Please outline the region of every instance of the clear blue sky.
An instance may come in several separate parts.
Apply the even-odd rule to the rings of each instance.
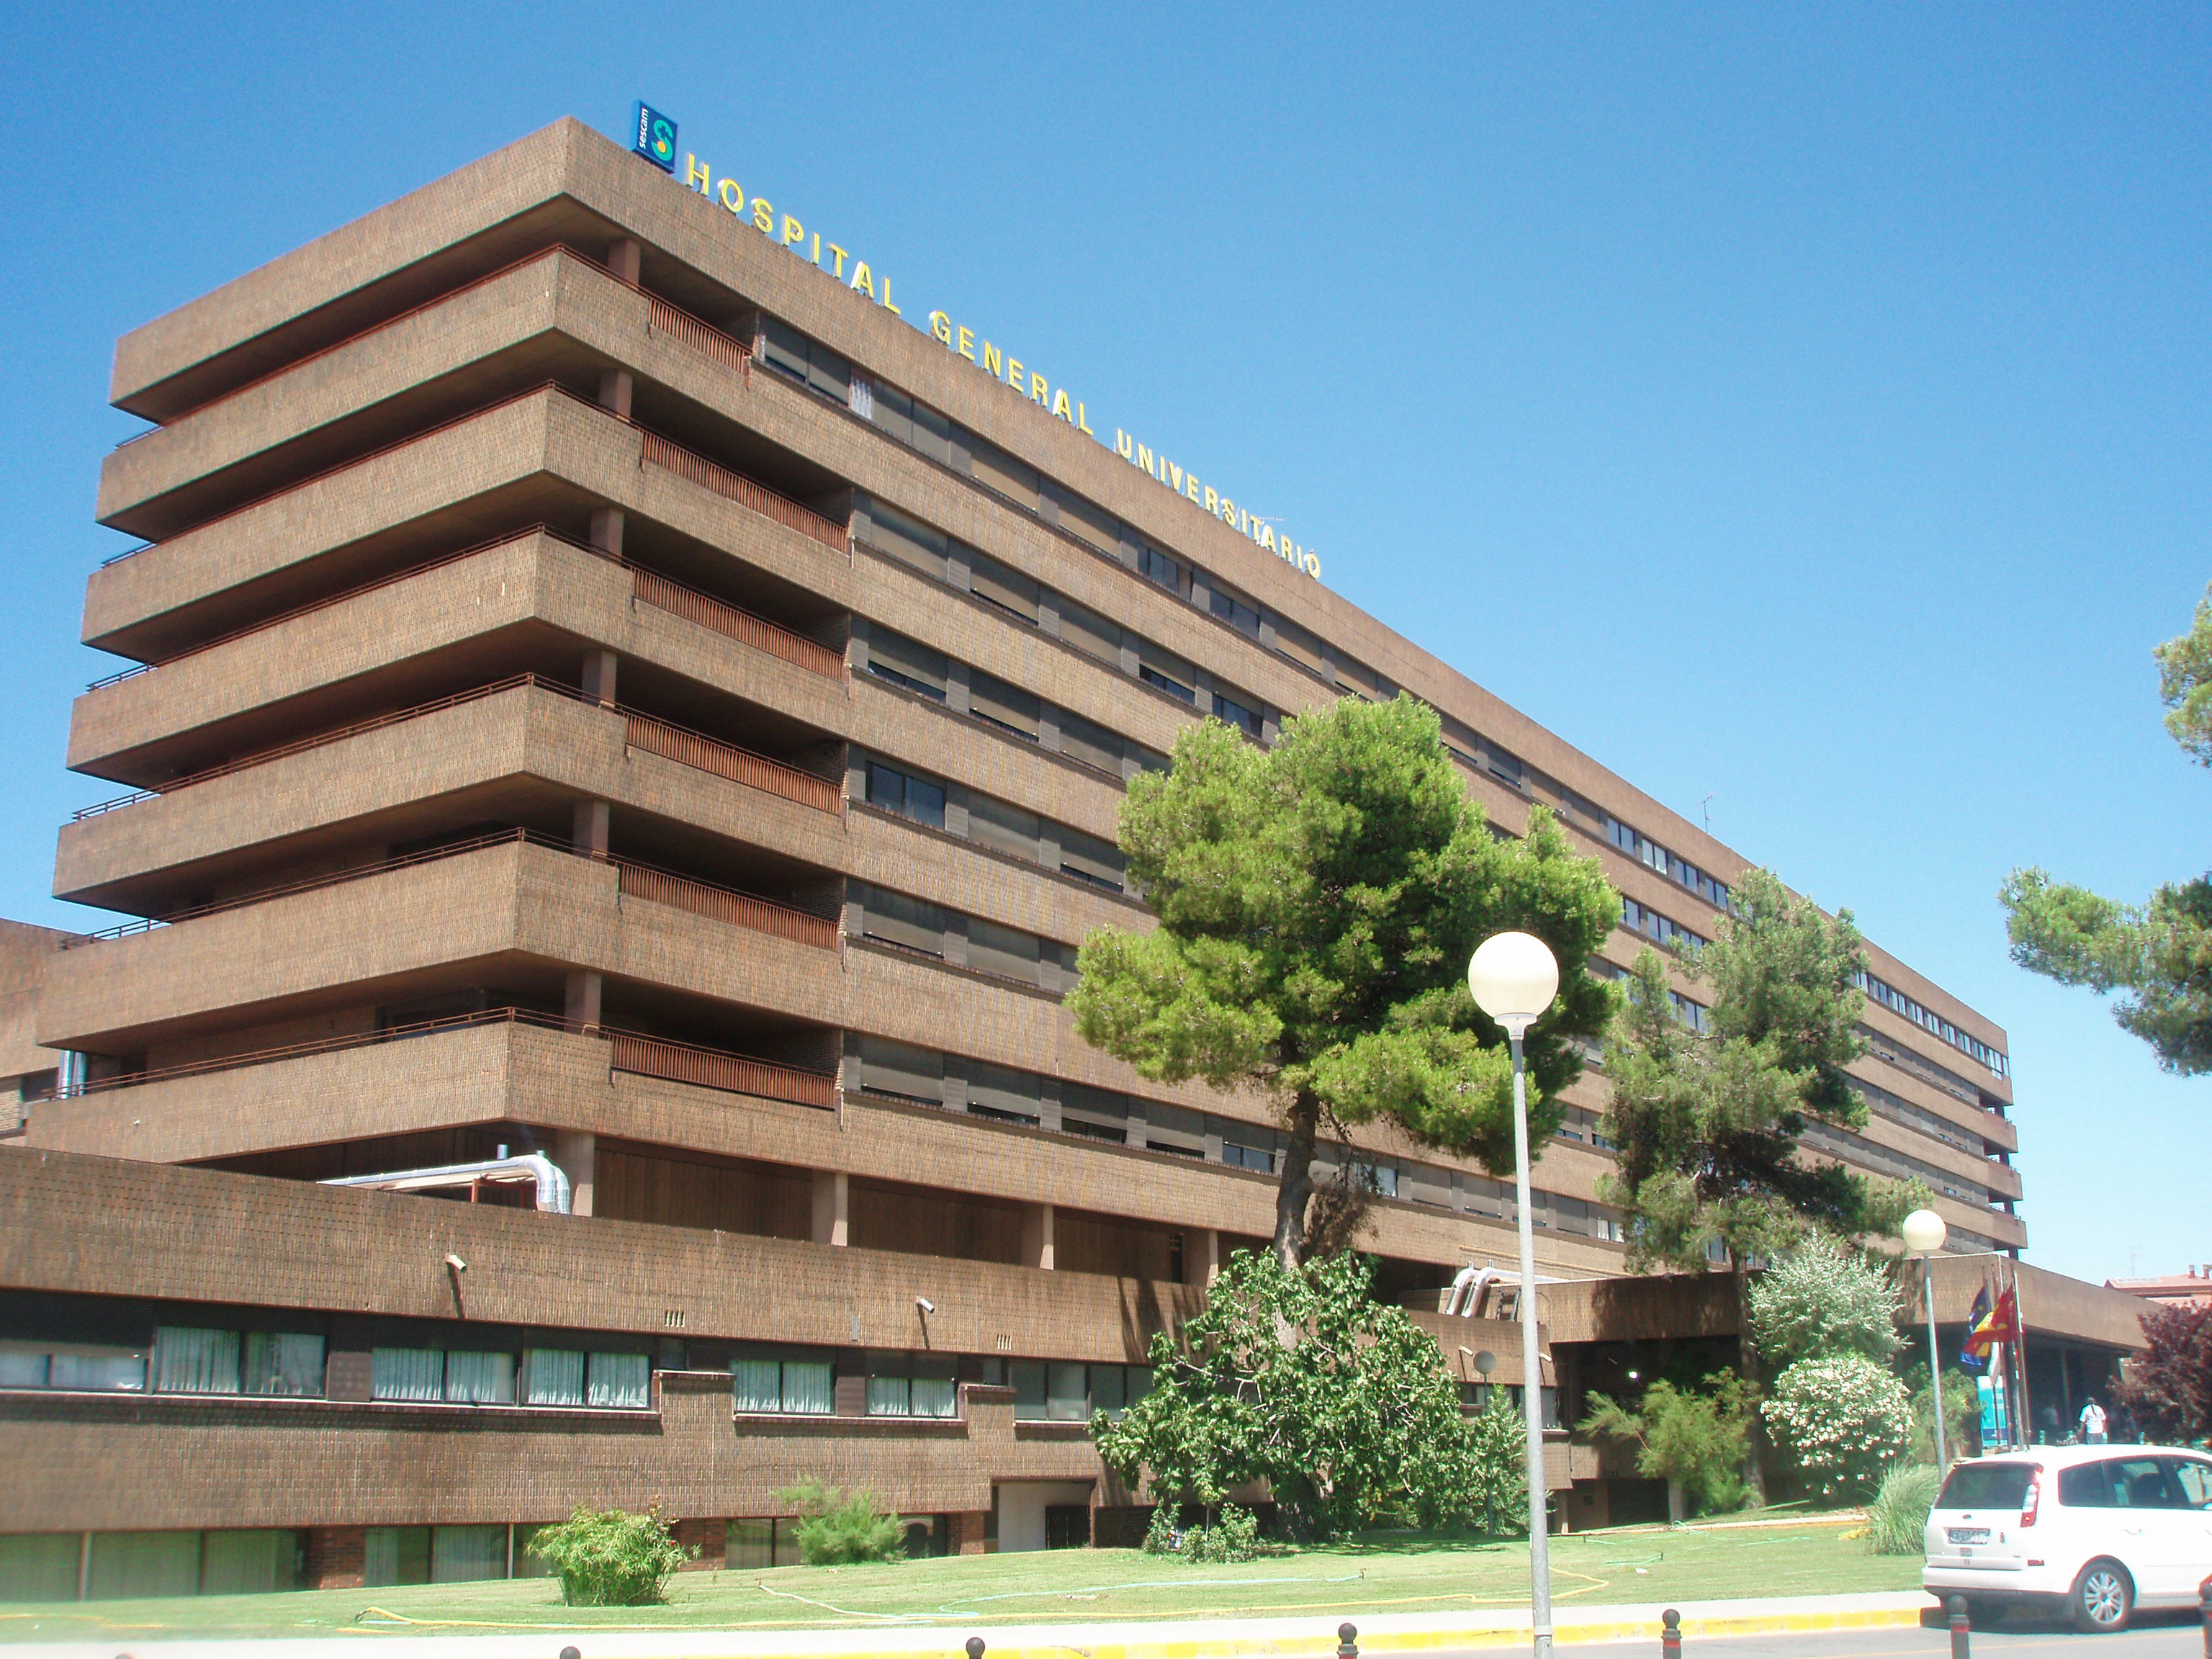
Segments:
[[[679,119],[684,144],[893,274],[907,316],[951,309],[1085,397],[1093,427],[1128,426],[1322,551],[1328,583],[1686,815],[1710,793],[1714,830],[2009,1029],[2034,1261],[2094,1279],[2212,1259],[2212,1082],[2164,1079],[2090,994],[2052,988],[2009,965],[1994,890],[2008,868],[2033,861],[2122,896],[2200,871],[2212,785],[2162,734],[2148,647],[2182,628],[2212,571],[2208,527],[2207,203],[2212,10],[2135,6],[1255,8],[1111,7],[222,6],[13,8],[2,62],[0,349],[11,715],[0,732],[0,915],[81,927],[88,915],[47,897],[55,825],[111,787],[60,770],[70,694],[116,664],[75,644],[86,571],[125,544],[88,519],[100,454],[138,423],[102,405],[116,335],[564,113],[618,133],[640,95]]]

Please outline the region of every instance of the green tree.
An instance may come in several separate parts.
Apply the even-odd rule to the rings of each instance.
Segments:
[[[1268,1253],[1238,1250],[1210,1288],[1206,1310],[1184,1323],[1180,1341],[1163,1332],[1151,1344],[1153,1387],[1116,1420],[1095,1413],[1091,1431],[1103,1462],[1133,1487],[1145,1477],[1155,1503],[1219,1505],[1238,1485],[1263,1481],[1295,1528],[1311,1535],[1341,1536],[1392,1510],[1431,1527],[1479,1513],[1485,1489],[1473,1431],[1435,1341],[1401,1310],[1371,1300],[1367,1262],[1348,1251],[1285,1269]]]
[[[1589,1410],[1579,1426],[1583,1434],[1623,1441],[1636,1446],[1638,1474],[1667,1481],[1670,1522],[1684,1520],[1688,1515],[1740,1507],[1746,1492],[1741,1470],[1749,1446],[1750,1405],[1744,1381],[1733,1371],[1724,1370],[1706,1376],[1702,1390],[1684,1389],[1664,1379],[1652,1381],[1633,1410],[1597,1391],[1589,1395]]]
[[[1801,1358],[1856,1352],[1874,1360],[1887,1360],[1904,1345],[1897,1323],[1904,1301],[1888,1272],[1832,1237],[1814,1233],[1759,1274],[1749,1287],[1747,1299],[1750,1336],[1764,1358],[1778,1369]]]
[[[1824,1498],[1870,1495],[1884,1471],[1905,1455],[1912,1439],[1911,1404],[1903,1382],[1888,1369],[1857,1353],[1843,1353],[1831,1357],[1801,1359],[1783,1370],[1759,1409],[1778,1441],[1790,1452]]]
[[[2077,884],[2055,882],[2041,867],[2015,869],[2000,889],[2014,959],[2021,966],[2067,985],[2086,986],[2101,994],[2126,992],[2112,1008],[2118,1025],[2151,1045],[2163,1070],[2188,1076],[2212,1070],[2212,875],[2160,885],[2141,904],[2130,905],[2100,896]],[[2208,589],[2190,631],[2154,648],[2168,732],[2199,764],[2212,766],[2212,589]]]
[[[1869,1109],[1848,1084],[1844,1068],[1863,1054],[1862,940],[1848,910],[1831,918],[1762,869],[1740,878],[1711,944],[1685,953],[1681,971],[1711,996],[1708,1032],[1692,1030],[1674,1007],[1666,964],[1654,950],[1640,952],[1607,1047],[1607,1071],[1612,1084],[1608,1132],[1618,1149],[1616,1171],[1600,1182],[1599,1194],[1626,1212],[1630,1266],[1703,1271],[1710,1240],[1723,1245],[1735,1277],[1744,1336],[1737,1370],[1755,1390],[1763,1375],[1749,1334],[1750,1264],[1794,1247],[1814,1230],[1847,1238],[1894,1232],[1909,1210],[1929,1197],[1923,1183],[1873,1183],[1835,1161],[1806,1157],[1799,1143],[1813,1120],[1853,1131],[1865,1127]],[[1764,1498],[1756,1438],[1744,1474],[1754,1498]]]
[[[1580,1073],[1579,1041],[1605,1029],[1611,994],[1584,966],[1619,917],[1619,898],[1541,806],[1518,840],[1495,836],[1443,749],[1436,713],[1405,696],[1379,706],[1349,698],[1288,721],[1273,748],[1260,749],[1218,720],[1185,730],[1168,772],[1133,779],[1120,818],[1120,844],[1158,925],[1151,932],[1096,929],[1084,941],[1070,1007],[1081,1036],[1156,1080],[1258,1089],[1272,1101],[1286,1131],[1273,1245],[1284,1266],[1348,1242],[1346,1231],[1308,1224],[1318,1135],[1386,1120],[1421,1144],[1505,1171],[1513,1167],[1510,1059],[1502,1031],[1475,1008],[1463,977],[1474,947],[1491,933],[1521,928],[1545,939],[1562,965],[1559,1000],[1528,1035],[1532,1147],[1546,1145],[1561,1115],[1557,1096]]]
[[[884,1511],[872,1493],[858,1489],[842,1490],[825,1483],[817,1477],[778,1492],[779,1501],[793,1506],[799,1517],[793,1533],[803,1562],[812,1566],[904,1559],[904,1529],[896,1516]]]

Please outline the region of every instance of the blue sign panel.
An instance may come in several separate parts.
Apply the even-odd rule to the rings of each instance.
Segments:
[[[677,124],[641,101],[635,106],[635,124],[633,146],[634,151],[668,173],[673,173],[676,153]]]

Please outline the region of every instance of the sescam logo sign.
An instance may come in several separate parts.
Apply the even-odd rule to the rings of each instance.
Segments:
[[[672,120],[641,101],[636,104],[632,149],[666,172],[672,173],[675,163],[677,126]]]
[[[694,154],[685,153],[682,178],[685,186],[721,206],[738,220],[890,313],[903,317],[888,275],[787,212],[779,215],[768,198],[749,196],[737,177],[716,173]],[[1317,581],[1322,572],[1319,555],[1280,532],[1272,521],[1255,516],[1213,486],[1202,484],[1194,474],[1116,428],[1115,453],[1158,482]],[[939,310],[927,313],[928,331],[940,344],[1075,428],[1096,439],[1084,402],[1018,357]],[[635,106],[632,148],[635,154],[676,177],[677,124],[641,100]]]

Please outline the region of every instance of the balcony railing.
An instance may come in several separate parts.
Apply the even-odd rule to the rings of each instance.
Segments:
[[[542,522],[483,541],[310,602],[162,657],[156,658],[89,683],[86,690],[98,690],[333,606],[536,536],[544,536],[630,571],[635,598],[826,677],[842,677],[845,664],[838,652],[771,622],[595,547]]]
[[[681,447],[658,434],[641,428],[645,460],[812,538],[830,549],[850,555],[849,529],[738,473]]]
[[[398,870],[420,866],[491,848],[524,844],[615,867],[619,892],[817,948],[836,949],[839,940],[836,922],[737,889],[714,884],[626,859],[589,853],[568,842],[521,828],[479,836],[405,854],[372,860],[302,879],[64,939],[57,948],[67,950],[140,934],[199,918],[241,909],[288,896],[325,890]]]
[[[631,709],[588,698],[577,688],[528,672],[310,736],[168,781],[157,789],[143,789],[76,810],[72,821],[81,821],[360,736],[518,689],[538,689],[623,715],[627,722],[627,741],[630,745],[826,812],[842,813],[844,795],[838,783]]]
[[[836,1104],[836,1075],[614,1028],[595,1027],[518,1007],[501,1007],[297,1044],[241,1053],[188,1064],[151,1069],[65,1085],[39,1098],[75,1098],[140,1086],[420,1038],[450,1031],[505,1024],[524,1024],[606,1042],[610,1046],[609,1069],[829,1109]]]

